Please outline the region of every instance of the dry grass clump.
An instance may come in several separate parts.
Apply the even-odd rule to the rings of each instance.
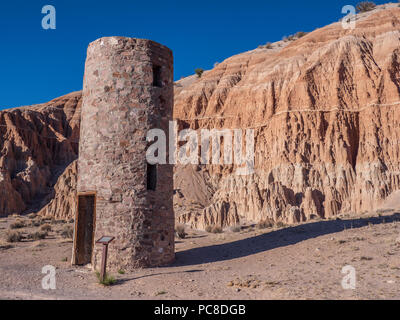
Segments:
[[[218,233],[223,233],[223,231],[221,227],[217,226],[213,226],[212,230],[210,231],[213,233],[220,234]]]
[[[183,225],[177,225],[175,229],[175,232],[178,237],[178,238],[183,239],[187,236],[187,233],[185,231],[185,226]]]
[[[273,47],[272,43],[270,42],[268,42],[264,45],[259,45],[258,48],[272,49]]]
[[[36,231],[38,232],[30,233],[28,236],[28,238],[37,241],[35,240],[40,240],[45,239],[48,234],[46,233],[48,232],[42,231]]]
[[[52,228],[50,224],[45,224],[41,226],[40,229],[41,231],[48,232],[52,231]]]
[[[272,43],[268,42],[265,44],[265,48],[268,49],[272,49],[273,48]]]
[[[51,221],[52,224],[63,224],[67,223],[64,219],[60,219],[58,220],[53,218]]]
[[[242,229],[241,225],[233,225],[235,226],[231,226],[229,229],[230,231],[236,233],[241,231]]]
[[[254,278],[244,279],[236,278],[236,279],[229,282],[227,284],[228,287],[248,288],[256,289],[257,288],[261,286],[261,281]]]
[[[61,232],[61,236],[64,238],[72,238],[73,236],[73,227],[69,225],[65,225],[67,226],[64,226]]]
[[[14,231],[10,230],[8,231],[7,231],[5,236],[5,240],[10,243],[18,242],[22,241],[23,237],[21,233],[17,231]]]
[[[286,42],[290,41],[294,41],[308,34],[308,32],[306,32],[300,31],[292,35],[286,36],[285,35],[282,39],[282,41]]]
[[[389,213],[393,211],[393,209],[379,209],[375,211],[377,212],[376,213],[379,215],[381,215],[385,213]]]
[[[51,223],[54,219],[54,217],[50,216],[43,216],[42,219],[43,221],[50,222]]]
[[[297,32],[294,36],[294,37],[299,39],[300,38],[308,34],[308,32],[298,31],[300,32]]]
[[[26,216],[30,219],[35,219],[37,216],[37,214],[35,213],[31,213]]]
[[[9,228],[13,229],[17,229],[24,228],[26,225],[24,220],[18,219],[17,220],[9,226],[11,227]]]
[[[31,221],[31,226],[36,227],[37,227],[41,226],[43,222],[42,222],[41,218],[35,218],[35,219]]]

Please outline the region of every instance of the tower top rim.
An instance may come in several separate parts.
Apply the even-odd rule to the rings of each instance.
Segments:
[[[100,43],[107,43],[112,45],[116,45],[122,41],[125,42],[135,42],[148,43],[156,47],[158,47],[168,51],[172,54],[172,50],[166,46],[153,40],[141,38],[128,37],[120,36],[109,36],[107,37],[102,37],[95,40],[91,42],[90,43],[88,47],[89,48]]]

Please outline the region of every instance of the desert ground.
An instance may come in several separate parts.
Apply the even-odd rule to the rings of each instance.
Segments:
[[[64,231],[72,225],[72,221],[67,222],[51,220],[47,221],[32,217],[16,216],[0,219],[0,236],[3,240],[13,223],[23,220],[25,227],[14,229],[22,235],[21,241],[12,243],[2,240],[0,247],[0,299],[218,299],[400,299],[400,210],[386,209],[356,217],[343,215],[327,220],[318,220],[292,226],[277,226],[261,229],[256,225],[244,225],[238,230],[229,229],[217,234],[188,229],[185,239],[176,238],[176,261],[169,266],[138,270],[132,273],[112,273],[117,282],[110,286],[99,285],[96,275],[89,268],[71,266],[72,241]],[[56,290],[43,290],[41,283],[44,276],[41,272],[44,265],[53,265],[56,269]],[[347,265],[354,266],[356,273],[356,289],[343,289],[341,284],[344,276],[341,269]],[[49,224],[51,228],[44,239],[33,241],[30,236],[41,229],[49,229]]]

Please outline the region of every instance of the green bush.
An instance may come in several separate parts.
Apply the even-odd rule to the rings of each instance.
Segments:
[[[116,279],[112,276],[107,274],[106,272],[104,279],[105,280],[101,280],[100,273],[101,272],[96,271],[96,275],[98,279],[99,283],[105,286],[109,286],[114,284],[116,283]]]

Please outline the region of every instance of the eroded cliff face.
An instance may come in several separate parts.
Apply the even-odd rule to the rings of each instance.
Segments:
[[[381,8],[358,16],[356,30],[344,30],[339,22],[315,31],[295,41],[275,43],[272,49],[256,49],[227,59],[201,77],[192,76],[177,82],[175,88],[174,118],[178,120],[180,128],[253,128],[255,135],[255,174],[243,176],[236,175],[234,166],[201,165],[175,166],[174,203],[177,220],[199,228],[215,224],[224,227],[246,221],[257,222],[266,218],[291,223],[319,217],[330,217],[343,212],[360,213],[378,208],[383,200],[400,188],[400,8],[395,5],[385,10]],[[81,93],[77,92],[40,105],[0,111],[0,215],[40,210],[40,214],[66,219],[73,217],[76,186],[76,162],[78,148]]]
[[[258,221],[268,217],[288,224],[317,217],[329,217],[343,212],[358,213],[377,208],[385,198],[400,187],[400,8],[394,6],[383,11],[381,7],[369,13],[358,16],[356,30],[346,30],[336,23],[315,31],[295,41],[275,44],[273,49],[258,49],[231,57],[189,85],[177,84],[174,113],[182,128],[253,128],[255,133],[255,174],[237,177],[233,168],[213,165],[198,166],[194,174],[186,174],[186,180],[207,173],[208,188],[213,191],[208,200],[190,199],[190,192],[176,184],[176,198],[185,200],[178,211],[178,220],[202,229],[207,224],[231,225],[242,220]],[[188,171],[177,169],[176,176]]]
[[[39,215],[54,218],[58,220],[69,220],[75,218],[76,209],[77,181],[77,160],[74,160],[64,171],[58,178],[57,181],[52,190],[42,201],[42,209],[38,213]]]
[[[6,216],[10,214],[35,211],[42,207],[49,201],[54,191],[53,187],[59,177],[70,163],[78,157],[78,150],[80,114],[81,95],[78,91],[43,104],[0,111],[0,216]]]

